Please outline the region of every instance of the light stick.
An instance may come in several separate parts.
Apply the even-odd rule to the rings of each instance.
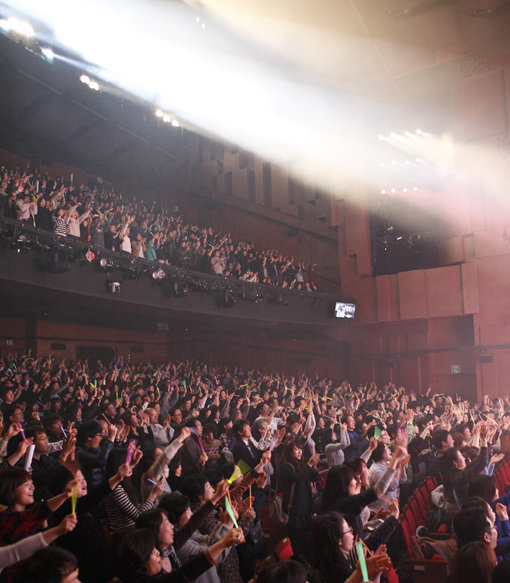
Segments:
[[[159,483],[155,481],[149,478],[148,477],[147,481],[153,484],[156,485]],[[166,488],[164,488],[164,491],[168,493],[170,491]]]
[[[26,436],[24,432],[23,427],[21,423],[18,423],[18,426],[21,432],[23,440],[27,439],[26,438]]]
[[[233,523],[235,528],[238,528],[238,524],[232,509],[230,501],[228,496],[226,496],[225,499],[225,508]]]
[[[364,583],[368,583],[369,580],[366,563],[363,546],[361,542],[356,542],[356,549],[360,565],[362,575],[362,579]]]
[[[74,514],[76,510],[76,507],[78,495],[78,486],[74,486],[72,489],[71,501],[72,505],[72,514]]]
[[[133,455],[136,449],[136,444],[135,440],[130,440],[127,449],[126,461],[125,463],[129,465],[131,461]]]
[[[32,445],[29,445],[26,452],[25,457],[24,469],[28,471],[31,466],[33,456],[35,449],[35,444],[30,444]]]

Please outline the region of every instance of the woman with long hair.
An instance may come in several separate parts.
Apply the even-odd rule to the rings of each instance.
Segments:
[[[455,447],[446,450],[442,457],[439,458],[439,468],[443,481],[445,498],[452,513],[454,513],[462,507],[463,502],[467,499],[471,480],[477,475],[481,473],[488,464],[488,435],[489,427],[485,424],[481,424],[475,428],[475,432],[479,426],[480,438],[480,449],[479,453],[468,466],[464,455]]]
[[[290,439],[285,445],[280,460],[279,490],[283,493],[282,506],[283,512],[289,516],[287,525],[292,546],[295,555],[308,555],[309,551],[306,540],[311,525],[312,499],[312,492],[311,483],[319,479],[316,468],[319,458],[318,454],[314,455],[305,463],[303,459],[303,443]]]
[[[221,553],[231,546],[244,542],[244,535],[240,529],[231,529],[225,537],[186,563],[181,567],[168,573],[162,572],[162,563],[160,553],[157,547],[157,541],[153,531],[147,528],[142,528],[128,533],[123,542],[120,557],[121,576],[123,583],[186,583],[193,580],[215,564]]]
[[[314,522],[312,534],[313,545],[312,564],[321,573],[321,580],[327,583],[342,583],[347,580],[351,583],[362,580],[361,575],[354,551],[356,535],[354,528],[350,525],[342,514],[332,511],[319,516]],[[366,544],[369,549],[375,551],[374,555],[366,559],[368,572],[371,581],[377,580],[380,574],[391,567],[391,562],[385,551],[385,547],[381,546],[379,538],[374,534],[367,539]]]

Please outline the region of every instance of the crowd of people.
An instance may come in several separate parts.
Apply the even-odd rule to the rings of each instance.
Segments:
[[[125,196],[104,185],[88,186],[75,184],[60,177],[52,177],[37,170],[17,168],[9,169],[2,165],[0,169],[0,214],[63,237],[72,237],[101,248],[128,253],[148,260],[222,276],[231,276],[241,280],[305,291],[316,291],[317,263],[309,266],[274,249],[266,251],[256,249],[253,243],[234,241],[230,235],[215,232],[212,227],[202,227],[185,223],[183,217],[173,215],[169,208],[155,202],[149,203]]]
[[[497,491],[492,473],[508,449],[510,438],[510,400],[484,398],[481,403],[470,403],[458,395],[420,394],[392,384],[352,387],[346,379],[340,383],[303,374],[298,376],[213,366],[198,361],[134,364],[120,357],[109,363],[60,359],[28,353],[22,356],[6,355],[0,362],[0,389],[2,418],[0,484],[0,581],[168,582],[241,583],[249,581],[303,583],[361,583],[365,567],[370,580],[410,581],[407,552],[399,520],[400,509],[425,476],[435,475],[440,485],[433,493],[434,510],[428,530],[444,530],[447,541],[436,541],[426,532],[417,533],[416,544],[427,542],[451,561],[451,583],[505,581],[510,550],[509,494]],[[278,546],[281,560],[266,567],[268,527],[290,543]]]

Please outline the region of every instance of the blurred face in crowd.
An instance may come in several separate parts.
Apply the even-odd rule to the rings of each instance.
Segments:
[[[49,446],[49,442],[47,434],[45,432],[41,432],[36,435],[34,439],[35,451],[40,454],[44,454],[48,453]]]
[[[353,549],[354,545],[354,538],[353,528],[349,526],[345,519],[342,519],[341,535],[338,543],[340,550],[344,553],[349,553]]]
[[[174,540],[174,527],[168,519],[168,518],[164,512],[161,513],[162,518],[162,522],[159,529],[158,534],[158,540],[159,546],[163,549],[165,549],[172,545]]]
[[[355,420],[353,416],[349,415],[347,418],[347,429],[350,431],[354,431],[355,427]]]

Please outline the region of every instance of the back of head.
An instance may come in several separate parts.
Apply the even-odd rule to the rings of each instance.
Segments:
[[[307,579],[307,573],[305,568],[299,562],[292,560],[287,561],[282,561],[268,566],[260,573],[257,579],[257,583],[306,583]]]
[[[182,493],[189,498],[192,504],[199,503],[200,497],[204,495],[204,490],[207,479],[205,475],[198,473],[194,473],[185,477],[182,481],[180,488]]]
[[[485,533],[489,531],[491,526],[487,517],[486,511],[480,508],[471,508],[461,510],[454,518],[453,523],[453,527],[459,548],[469,543],[474,542],[482,541]]]
[[[74,555],[65,549],[51,546],[38,551],[21,564],[20,574],[18,580],[27,583],[61,583],[63,579],[75,571],[78,567],[77,561]]]
[[[488,503],[491,503],[496,498],[496,488],[494,476],[482,475],[477,475],[472,477],[469,486],[469,497],[476,496],[480,497]]]
[[[345,498],[349,496],[348,486],[355,477],[354,470],[350,467],[345,465],[341,465],[332,468],[328,473],[322,501],[323,509],[325,511],[331,510],[335,501],[340,498]]]
[[[150,529],[142,528],[127,533],[122,542],[119,565],[120,565],[120,573],[123,583],[129,583],[137,580],[147,573],[146,565],[154,548],[156,547],[156,537]]]
[[[166,512],[169,520],[173,525],[177,525],[182,515],[190,505],[190,499],[186,496],[178,492],[173,492],[163,496],[160,501],[159,506],[160,509]]]
[[[493,570],[497,563],[497,559],[494,551],[488,544],[479,541],[467,544],[459,548],[453,560],[451,578],[451,583],[491,583]]]

